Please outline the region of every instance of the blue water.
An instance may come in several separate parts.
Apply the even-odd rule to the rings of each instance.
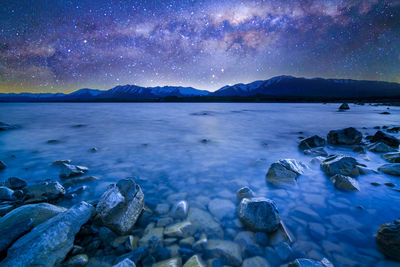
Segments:
[[[54,160],[71,159],[72,163],[89,167],[88,175],[98,176],[101,180],[88,184],[87,190],[74,199],[59,204],[69,206],[75,201],[97,199],[104,191],[109,183],[128,177],[134,177],[143,189],[148,207],[154,208],[157,203],[173,203],[178,198],[184,198],[193,206],[204,206],[204,201],[220,198],[228,199],[237,205],[235,191],[248,184],[258,196],[265,196],[276,201],[282,219],[294,237],[293,249],[310,258],[326,257],[338,266],[374,266],[378,264],[393,266],[376,248],[374,236],[380,224],[392,221],[400,216],[400,193],[382,184],[390,181],[400,187],[400,179],[380,173],[359,176],[360,192],[346,193],[338,191],[316,165],[309,163],[312,157],[304,155],[296,148],[300,138],[317,134],[325,137],[329,130],[353,126],[366,134],[375,134],[374,126],[398,126],[400,119],[400,107],[390,107],[390,115],[378,114],[387,110],[385,106],[351,105],[351,111],[337,112],[338,104],[199,103],[2,103],[0,107],[0,121],[20,125],[19,129],[0,132],[0,157],[8,166],[0,175],[0,181],[14,175],[32,183],[47,178],[58,180],[58,168],[50,165]],[[282,158],[292,158],[302,161],[310,166],[305,175],[299,177],[297,185],[284,188],[273,188],[265,182],[265,175],[271,163]],[[369,152],[364,156],[352,152],[350,148],[326,147],[329,154],[340,153],[352,156],[374,170],[386,162],[377,154]],[[226,231],[225,238],[232,240],[236,232],[243,230],[234,223],[235,217],[219,221]],[[311,234],[315,224],[322,225],[325,235]],[[380,182],[381,186],[373,187],[370,182]],[[60,140],[55,144],[48,144],[47,140]],[[89,151],[94,147],[98,148],[96,152]],[[83,127],[73,127],[79,124]]]

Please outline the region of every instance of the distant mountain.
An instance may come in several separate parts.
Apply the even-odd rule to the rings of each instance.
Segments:
[[[278,76],[267,80],[261,80],[246,84],[241,83],[230,86],[225,86],[214,92],[210,92],[205,90],[200,90],[190,87],[169,86],[159,87],[144,87],[133,85],[120,85],[108,90],[101,90],[84,88],[68,94],[58,93],[53,94],[49,93],[18,93],[0,94],[0,101],[7,102],[44,102],[57,101],[61,102],[66,101],[137,101],[241,101],[288,101],[335,101],[343,99],[354,100],[367,100],[371,101],[386,100],[400,101],[400,84],[387,82],[354,80],[346,79],[299,78],[291,76]]]

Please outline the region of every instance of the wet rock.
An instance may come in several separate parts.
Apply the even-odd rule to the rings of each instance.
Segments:
[[[208,242],[207,236],[203,233],[198,240],[194,243],[192,247],[194,251],[200,252],[206,249]]]
[[[2,170],[6,168],[7,166],[4,162],[0,160],[0,170]]]
[[[171,237],[185,237],[193,235],[195,231],[195,228],[190,221],[182,221],[184,222],[179,222],[172,225],[166,227],[164,231],[164,235]]]
[[[371,174],[377,174],[378,172],[372,169],[360,166],[357,168],[359,169],[359,173],[364,175]]]
[[[146,227],[143,237],[139,240],[139,246],[142,246],[149,245],[149,243],[161,243],[163,240],[164,227],[153,227],[155,226],[148,227],[150,226]]]
[[[240,188],[236,193],[237,200],[240,201],[244,198],[250,198],[254,197],[255,194],[254,193],[249,187],[245,186],[245,187]]]
[[[364,147],[360,145],[356,145],[358,146],[354,146],[352,150],[357,153],[364,154],[366,154],[366,150],[365,147]]]
[[[70,159],[66,159],[64,160],[59,160],[52,162],[51,166],[52,165],[57,166],[57,165],[61,165],[65,163],[66,164],[68,164],[72,162]]]
[[[206,266],[202,259],[199,255],[194,255],[182,266],[185,267],[206,267]]]
[[[88,171],[88,168],[83,166],[73,165],[65,163],[61,163],[61,168],[59,176],[62,178],[68,178],[81,175]]]
[[[157,222],[157,227],[161,227],[171,224],[173,222],[173,218],[169,217],[162,217],[164,218],[159,218]]]
[[[395,176],[400,176],[400,163],[391,163],[389,164],[385,164],[378,168],[378,170],[386,174],[392,175]]]
[[[243,261],[242,267],[269,267],[270,265],[267,261],[267,260],[262,257],[258,256],[253,257],[249,258],[248,258]]]
[[[207,253],[212,257],[218,257],[222,259],[226,264],[234,266],[239,266],[242,262],[241,250],[239,246],[235,243],[230,241],[224,240],[209,240],[206,249]]]
[[[400,218],[392,223],[386,223],[381,225],[378,230],[376,237],[377,244],[380,249],[384,255],[390,258],[395,260],[400,261]]]
[[[31,230],[33,226],[32,225],[32,220],[33,219],[29,218],[27,219],[19,220],[12,224],[13,225],[0,226],[0,237],[1,235],[0,244],[0,255],[2,255],[9,246],[16,240],[23,235]]]
[[[34,199],[31,201],[35,201],[40,202],[38,201],[54,200],[64,195],[65,194],[65,190],[63,186],[59,183],[58,182],[44,181],[46,182],[41,182],[37,184],[29,186],[26,188],[27,194],[28,197]]]
[[[343,111],[344,110],[349,110],[350,108],[348,104],[347,103],[343,103],[339,106],[339,110]]]
[[[169,204],[161,203],[163,204],[158,204],[155,209],[155,212],[160,215],[164,215],[168,213],[170,208]]]
[[[282,261],[285,261],[290,260],[290,259],[293,255],[293,251],[289,244],[285,242],[282,242],[280,243],[274,247],[274,249],[276,253]]]
[[[242,249],[243,249],[249,246],[255,246],[256,244],[255,234],[253,232],[247,231],[240,231],[236,236],[234,240],[234,242],[240,245]]]
[[[336,174],[330,178],[331,180],[334,184],[337,189],[345,191],[359,191],[359,187],[358,182],[354,179],[350,177],[338,174]]]
[[[270,183],[275,185],[290,184],[294,184],[298,176],[303,173],[306,166],[302,163],[292,159],[279,160],[279,161],[272,164],[271,165],[266,175],[266,180]]]
[[[193,243],[194,245],[195,240],[194,238],[190,236],[180,240],[179,243],[180,246],[183,247],[188,248],[192,248]]]
[[[386,160],[391,163],[400,163],[400,152],[395,152],[397,153],[388,153],[381,156]]]
[[[13,190],[24,189],[22,188],[26,187],[27,183],[23,180],[16,177],[9,177],[5,182],[5,186]]]
[[[175,257],[159,262],[158,262],[152,265],[152,267],[181,267],[182,265],[182,261],[180,257]]]
[[[314,135],[314,136],[307,138],[303,140],[299,143],[299,149],[304,150],[318,147],[322,147],[325,146],[326,142],[325,139],[317,135]]]
[[[123,235],[128,234],[132,229],[143,209],[144,203],[144,195],[139,185],[137,185],[132,179],[124,179],[115,184],[110,185],[108,189],[101,197],[96,209],[97,215],[103,223],[103,224],[122,236]]]
[[[127,258],[117,264],[115,265],[112,266],[114,267],[136,267],[135,263],[129,259]]]
[[[310,149],[307,149],[303,151],[305,155],[316,156],[328,156],[328,154],[324,148],[314,148]]]
[[[93,206],[85,202],[78,203],[65,212],[59,214],[34,228],[33,230],[16,241],[8,250],[7,257],[2,263],[5,266],[53,266],[61,264],[68,252],[72,249],[75,236],[78,232],[81,226],[89,220],[94,210]]]
[[[325,264],[322,262],[311,259],[301,258],[300,258],[291,262],[286,266],[289,267],[333,267],[333,265],[331,264],[326,264],[329,262],[325,262]]]
[[[18,127],[15,125],[11,125],[6,123],[0,122],[0,131],[3,131],[15,129]]]
[[[63,142],[63,141],[55,139],[51,139],[46,142],[49,144],[58,144]]]
[[[209,213],[201,209],[195,207],[191,207],[188,214],[187,220],[191,222],[196,230],[197,231],[201,232],[206,233],[210,236],[221,237],[223,236],[223,231],[221,227],[212,217]]]
[[[239,218],[244,225],[248,228],[254,231],[272,232],[278,229],[280,218],[275,202],[269,199],[260,197],[261,198],[255,198],[249,199],[245,198],[240,202],[238,210]]]
[[[356,177],[360,174],[359,173],[358,165],[360,165],[354,158],[346,156],[339,155],[335,155],[328,158],[321,162],[321,167],[324,172],[329,176],[333,176],[337,174],[340,174],[346,176]]]
[[[328,133],[327,140],[329,144],[336,145],[356,145],[360,143],[362,139],[362,133],[352,127],[351,127],[339,130],[333,130]]]
[[[325,238],[326,234],[326,231],[324,226],[322,225],[324,224],[314,223],[309,223],[308,226],[309,231],[311,236],[316,239],[321,239]]]
[[[396,152],[395,151],[397,150],[392,147],[382,142],[376,142],[378,143],[374,143],[368,146],[368,149],[373,152],[380,153]]]
[[[63,266],[68,267],[82,267],[87,265],[89,261],[89,259],[87,255],[85,254],[79,254],[70,258],[65,262],[64,262]]]
[[[14,191],[10,189],[9,188],[4,186],[0,186],[0,200],[5,200],[10,201],[14,200],[14,199],[13,195]]]
[[[390,187],[395,187],[395,184],[388,182],[383,184],[387,186]]]
[[[181,201],[180,201],[173,207],[171,212],[173,217],[176,218],[181,219],[185,219],[187,216],[189,208],[187,201],[183,200]]]
[[[79,177],[71,178],[64,182],[63,185],[65,187],[69,187],[77,185],[82,183],[86,183],[91,181],[95,181],[99,180],[99,178],[95,176],[87,176],[85,177]]]
[[[382,142],[394,148],[398,148],[400,144],[400,140],[393,136],[389,134],[385,133],[381,131],[377,131],[374,136],[373,136],[369,138],[371,142]]]
[[[310,162],[315,165],[320,165],[321,162],[327,158],[321,156],[317,156],[317,157],[312,158]]]
[[[231,218],[234,216],[236,209],[235,205],[229,200],[220,198],[215,198],[208,203],[208,208],[211,214],[216,218],[220,220],[225,217],[226,218]]]

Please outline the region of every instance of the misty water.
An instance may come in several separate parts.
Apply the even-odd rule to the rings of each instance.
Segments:
[[[134,178],[144,192],[146,205],[153,211],[158,203],[173,204],[182,199],[188,200],[190,206],[208,210],[208,202],[214,199],[227,199],[237,206],[236,191],[243,186],[249,186],[257,195],[275,200],[283,221],[293,237],[292,247],[296,255],[317,259],[326,257],[336,266],[396,266],[394,262],[389,261],[377,250],[374,236],[382,223],[391,222],[400,216],[400,193],[385,185],[388,181],[400,187],[400,178],[379,173],[358,176],[361,191],[348,193],[337,190],[318,165],[310,163],[311,158],[298,150],[299,138],[316,134],[325,137],[330,130],[353,126],[365,134],[375,134],[375,126],[398,126],[400,115],[400,107],[390,107],[390,115],[378,114],[386,110],[386,106],[350,105],[351,109],[345,112],[337,112],[338,104],[199,103],[0,103],[0,121],[20,125],[18,129],[0,132],[0,159],[9,166],[0,173],[0,181],[14,175],[31,183],[45,179],[59,180],[59,168],[50,165],[54,160],[71,159],[73,164],[88,166],[88,175],[98,176],[100,180],[87,183],[87,188],[73,199],[63,201],[57,204],[67,207],[80,200],[97,200],[109,184],[128,177]],[[305,174],[300,176],[296,185],[279,188],[266,183],[265,176],[271,163],[287,157],[301,161],[309,166]],[[368,151],[366,155],[356,154],[351,148],[326,146],[328,153],[350,155],[373,170],[386,163],[379,154]],[[238,232],[242,231],[235,209],[222,218],[218,215],[215,219],[224,228],[224,239],[233,240]],[[270,259],[271,265],[279,265],[282,261]],[[372,186],[370,182],[378,182],[381,186]]]

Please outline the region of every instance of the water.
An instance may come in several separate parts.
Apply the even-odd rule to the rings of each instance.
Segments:
[[[134,177],[144,191],[147,205],[153,209],[159,203],[172,203],[185,198],[191,205],[207,209],[207,202],[215,198],[227,199],[237,205],[235,191],[248,184],[258,196],[264,196],[275,200],[283,220],[295,239],[292,245],[295,252],[311,258],[326,257],[338,266],[374,266],[378,264],[396,265],[386,260],[376,248],[374,236],[380,224],[394,221],[400,214],[400,193],[382,184],[388,181],[400,186],[399,178],[378,174],[362,175],[357,178],[360,185],[360,192],[348,193],[338,191],[316,165],[309,163],[312,157],[304,155],[296,148],[300,138],[317,134],[325,137],[329,130],[352,126],[367,134],[374,134],[373,126],[398,125],[400,117],[400,107],[390,107],[391,115],[380,115],[387,107],[361,106],[352,105],[349,112],[337,112],[337,104],[196,103],[13,103],[0,104],[0,121],[21,125],[20,129],[0,133],[0,159],[7,163],[8,168],[0,173],[1,180],[11,176],[17,176],[32,183],[47,178],[58,179],[59,168],[49,165],[55,160],[72,159],[72,163],[89,167],[88,175],[95,175],[102,179],[88,184],[88,189],[74,200],[60,203],[60,205],[69,206],[80,199],[98,199],[109,183],[128,177]],[[310,168],[305,175],[299,177],[297,185],[284,188],[275,188],[265,183],[265,175],[271,163],[282,158],[293,158],[309,164]],[[329,153],[341,153],[355,157],[370,168],[375,169],[386,162],[377,154],[368,152],[366,156],[361,156],[346,148],[327,147]],[[233,240],[237,232],[243,230],[239,227],[236,214],[232,213],[218,221],[224,227],[226,239]],[[370,182],[380,182],[381,186],[373,187]],[[47,140],[59,140],[59,143],[51,144]],[[98,148],[95,153],[90,150],[94,147]]]

